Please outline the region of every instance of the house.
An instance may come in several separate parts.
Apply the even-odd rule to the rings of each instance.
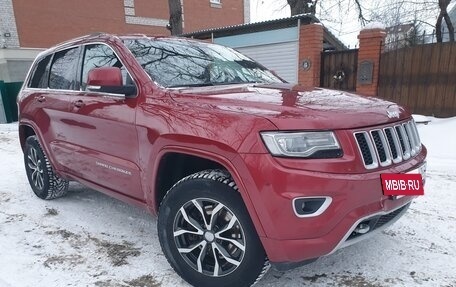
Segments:
[[[167,0],[85,0],[73,1],[51,0],[1,0],[0,5],[0,89],[0,122],[15,120],[13,116],[7,114],[16,109],[15,98],[17,91],[36,55],[44,49],[66,40],[95,32],[104,32],[118,34],[129,34],[136,33],[152,35],[170,35],[167,27],[169,20],[169,9]],[[187,32],[225,25],[233,25],[250,22],[250,0],[180,0],[182,4],[183,17],[183,31]],[[14,94],[5,92],[15,90]],[[13,89],[3,89],[7,86]]]
[[[388,27],[386,29],[387,34],[385,42],[386,42],[386,50],[398,49],[399,48],[407,46],[407,39],[413,34],[415,27],[416,26],[412,23],[407,23],[409,24],[399,24],[394,26]]]
[[[452,24],[455,29],[456,29],[456,2],[448,13],[449,16]],[[449,40],[449,33],[448,28],[445,21],[443,21],[443,26],[442,24],[443,32],[443,42],[448,42]]]
[[[121,34],[141,33],[151,35],[170,35],[167,27],[169,20],[168,0],[86,0],[72,1],[50,0],[2,0],[0,7],[0,49],[4,53],[0,53],[0,79],[7,82],[22,81],[34,57],[43,49],[72,38],[96,32],[103,32]],[[250,19],[250,0],[181,0],[183,13],[183,31],[187,32],[214,27],[247,23]]]

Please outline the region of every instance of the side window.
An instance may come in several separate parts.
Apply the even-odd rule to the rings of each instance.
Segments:
[[[49,81],[49,88],[54,89],[74,90],[78,88],[76,84],[76,77],[78,66],[79,48],[74,48],[66,50],[55,53],[51,67]]]
[[[114,52],[111,48],[105,45],[99,44],[94,44],[92,45],[87,45],[85,48],[84,59],[83,63],[81,84],[82,86],[82,90],[86,90],[88,75],[89,71],[94,68],[105,67],[117,67],[121,69],[122,77],[123,81],[123,85],[132,84],[131,78],[129,77],[125,67],[122,64]]]
[[[49,68],[49,66],[52,55],[49,55],[39,61],[36,65],[32,76],[28,86],[32,88],[47,88],[48,84]]]

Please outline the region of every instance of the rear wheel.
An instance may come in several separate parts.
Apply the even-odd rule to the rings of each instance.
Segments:
[[[160,206],[158,222],[158,231],[161,246],[169,262],[178,274],[191,284],[195,286],[249,286],[257,282],[266,272],[269,267],[264,250],[240,195],[237,191],[237,186],[229,176],[219,171],[203,171],[184,178],[171,188]]]
[[[39,143],[36,136],[29,136],[26,140],[24,155],[24,161],[28,180],[34,192],[39,198],[48,200],[64,196],[67,192],[69,183],[68,181],[57,176],[54,172],[49,161]]]

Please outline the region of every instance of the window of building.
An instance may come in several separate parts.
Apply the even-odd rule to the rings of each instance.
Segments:
[[[221,8],[222,6],[221,0],[210,0],[210,3],[211,7],[216,8]]]
[[[78,89],[76,79],[76,74],[79,55],[80,55],[79,48],[77,47],[55,53],[51,67],[49,81],[49,88],[53,89],[74,90]]]

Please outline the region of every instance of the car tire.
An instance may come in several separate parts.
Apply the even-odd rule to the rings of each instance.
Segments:
[[[267,271],[270,265],[260,240],[256,232],[235,182],[227,173],[216,170],[207,170],[190,175],[177,182],[168,192],[160,205],[157,225],[160,244],[168,261],[173,268],[181,277],[194,286],[238,286],[250,286],[258,282]]]
[[[69,184],[67,180],[61,178],[55,174],[50,163],[41,146],[36,136],[31,136],[26,139],[24,155],[24,160],[26,172],[30,186],[31,186],[33,191],[39,198],[47,200],[58,198],[63,196],[67,193]]]

